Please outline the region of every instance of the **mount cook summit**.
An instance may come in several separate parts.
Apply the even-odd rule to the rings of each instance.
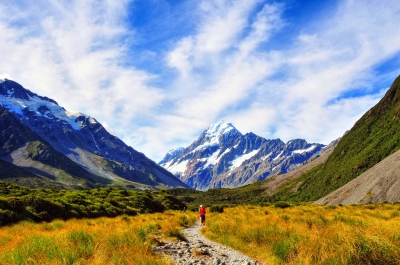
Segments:
[[[168,170],[185,183],[191,187],[200,190],[206,190],[214,188],[234,188],[253,183],[257,181],[265,179],[274,175],[283,174],[293,170],[313,158],[317,157],[324,149],[325,145],[316,143],[308,143],[302,139],[291,140],[286,143],[279,139],[268,140],[256,135],[252,133],[241,134],[231,123],[220,121],[204,131],[197,140],[192,143],[189,147],[174,149],[168,152],[159,164]]]

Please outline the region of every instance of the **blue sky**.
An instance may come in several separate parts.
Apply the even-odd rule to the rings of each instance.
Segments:
[[[105,126],[107,130],[157,162],[172,148],[188,146],[209,126],[221,120],[232,123],[242,133],[253,132],[267,139],[279,138],[285,141],[302,137],[309,142],[328,143],[342,135],[370,108],[377,103],[400,72],[400,1],[361,1],[352,0],[328,1],[294,0],[282,1],[242,0],[185,1],[149,0],[100,0],[43,1],[3,0],[0,6],[0,48],[1,54],[0,77],[15,80],[35,93],[52,98],[69,111],[80,111],[95,118]]]

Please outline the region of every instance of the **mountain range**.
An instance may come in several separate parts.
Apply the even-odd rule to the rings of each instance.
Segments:
[[[279,139],[265,139],[252,133],[241,134],[231,123],[221,121],[207,128],[188,148],[179,148],[169,151],[164,158],[159,164],[168,170],[185,183],[191,187],[200,190],[206,190],[214,188],[233,188],[253,183],[257,181],[265,179],[272,176],[289,172],[313,158],[317,157],[324,149],[326,145],[315,143],[311,144],[302,139],[291,140],[286,143]]]
[[[400,201],[400,75],[381,100],[361,117],[347,133],[327,146],[314,143],[310,144],[300,138],[283,143],[280,139],[268,140],[251,133],[241,134],[232,124],[221,121],[209,127],[188,147],[171,150],[158,165],[108,132],[92,117],[79,113],[68,112],[51,99],[37,95],[10,80],[0,80],[0,179],[21,184],[26,186],[75,189],[99,187],[112,187],[144,189],[182,187],[186,189],[176,189],[172,192],[185,200],[199,202],[208,201],[214,203],[240,202],[309,201],[324,205],[350,204]],[[194,191],[189,186],[206,192]]]
[[[112,135],[94,118],[79,112],[69,112],[59,105],[52,99],[40,96],[24,88],[19,84],[13,81],[5,79],[0,82],[0,122],[1,138],[0,144],[1,178],[31,186],[43,186],[70,188],[87,188],[109,186],[144,189],[151,188],[159,188],[188,187],[169,172],[141,153],[128,146],[118,138]],[[16,166],[20,170],[15,170]]]

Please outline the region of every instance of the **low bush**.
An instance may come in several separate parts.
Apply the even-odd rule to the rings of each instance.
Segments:
[[[283,208],[281,209],[286,208],[287,208],[291,206],[289,203],[281,201],[277,202],[274,204],[274,207],[279,208]]]
[[[213,205],[209,208],[210,212],[214,212],[223,213],[224,211],[224,207],[225,209],[224,205]]]

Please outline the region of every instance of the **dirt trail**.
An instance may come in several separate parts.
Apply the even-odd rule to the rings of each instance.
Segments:
[[[201,227],[198,224],[182,230],[182,232],[188,241],[167,242],[155,247],[155,251],[159,253],[164,253],[170,256],[176,265],[190,265],[194,264],[213,265],[258,265],[262,264],[239,252],[233,249],[211,241],[204,237],[200,232]]]

